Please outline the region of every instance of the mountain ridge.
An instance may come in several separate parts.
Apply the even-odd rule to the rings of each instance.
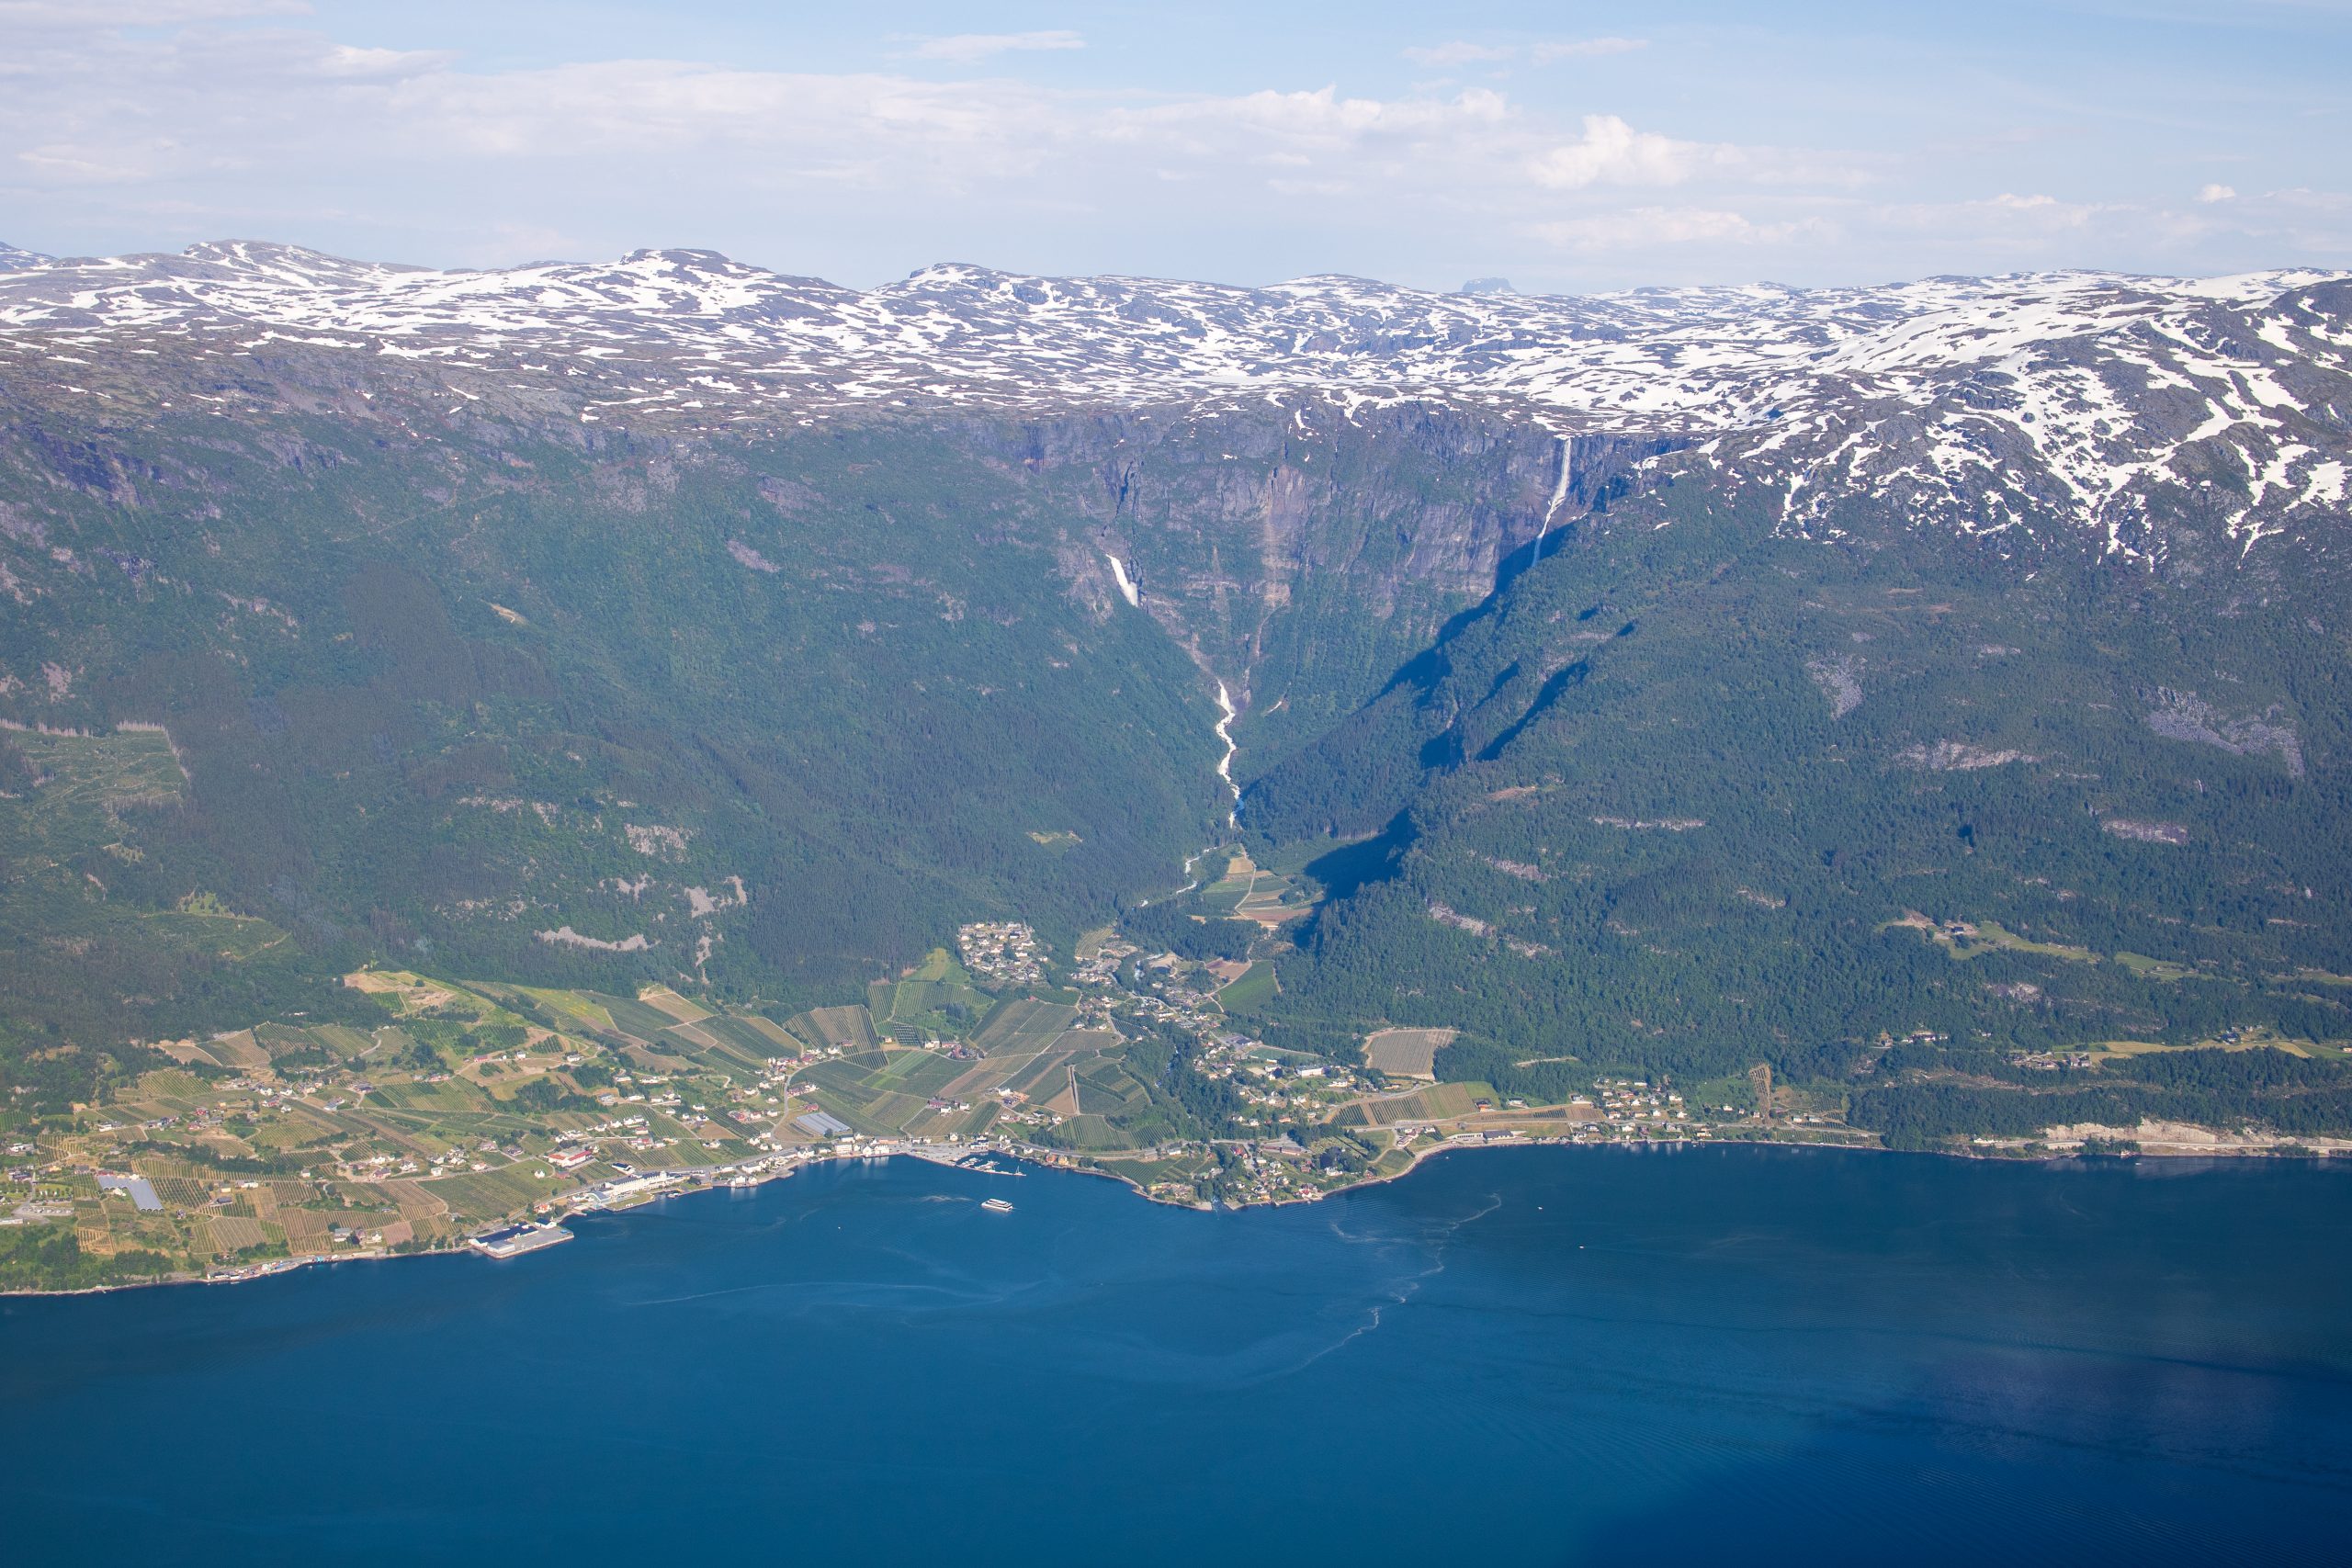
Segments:
[[[576,421],[695,433],[934,410],[1181,409],[1187,417],[1288,404],[1298,429],[1383,407],[1443,404],[1525,422],[1560,437],[1600,432],[1673,438],[1639,482],[1689,478],[1775,492],[1789,530],[1834,532],[1840,502],[1867,495],[1965,534],[2087,532],[2106,552],[2160,563],[2185,516],[2219,530],[2239,551],[2342,513],[2352,451],[2352,277],[2299,268],[2193,280],[2073,270],[1814,290],[1761,285],[1566,296],[1435,294],[1329,274],[1255,288],[1142,277],[1045,278],[945,263],[869,290],[773,273],[704,250],[639,250],[616,262],[458,271],[356,262],[265,242],[215,242],[173,255],[35,261],[0,271],[0,364],[28,374],[124,350],[202,364],[286,354],[413,361],[462,399],[528,397]],[[127,413],[138,395],[107,389]]]
[[[230,242],[175,257],[32,264],[0,288],[0,1075],[51,1104],[84,1103],[123,1044],[330,1010],[353,964],[431,964],[509,982],[838,1003],[978,919],[1026,920],[1058,952],[1109,922],[1282,968],[1250,1027],[1344,1062],[1385,1023],[1461,1031],[1440,1072],[1547,1097],[1605,1064],[1679,1073],[1744,1068],[1860,1084],[1869,1040],[1943,1036],[1974,1055],[2123,1041],[2352,1038],[2347,900],[2344,496],[2352,285],[2294,272],[2205,284],[2057,274],[1855,290],[1666,290],[1593,300],[1432,296],[1334,277],[1251,290],[933,267],[876,291],[779,277],[698,251],[458,275]],[[1234,835],[1308,897],[1282,927],[1242,929],[1180,886]]]

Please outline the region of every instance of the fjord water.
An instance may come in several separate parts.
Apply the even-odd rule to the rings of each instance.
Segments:
[[[7,1558],[17,1562],[896,1562],[1078,1563],[1684,1561],[1728,1553],[1748,1562],[2253,1561],[2339,1549],[2352,1529],[2352,1172],[2308,1163],[2011,1165],[1728,1146],[1665,1153],[1541,1148],[1458,1156],[1317,1206],[1211,1215],[1151,1207],[1108,1181],[1048,1172],[997,1178],[905,1160],[815,1169],[750,1193],[711,1192],[581,1223],[577,1244],[505,1263],[459,1257],[314,1269],[254,1285],[7,1302],[0,1310],[0,1458]]]

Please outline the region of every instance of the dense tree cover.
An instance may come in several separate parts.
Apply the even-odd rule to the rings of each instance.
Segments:
[[[1231,1136],[1250,1110],[1230,1077],[1208,1077],[1193,1069],[1201,1046],[1198,1041],[1187,1038],[1172,1041],[1156,1035],[1166,1053],[1160,1071],[1148,1076],[1156,1098],[1163,1098],[1172,1106],[1188,1136]],[[1145,1074],[1139,1047],[1130,1053],[1130,1064],[1139,1075]]]
[[[1447,1081],[1488,1083],[1503,1095],[1555,1103],[1590,1088],[1595,1075],[1590,1064],[1564,1058],[1521,1061],[1516,1054],[1485,1040],[1459,1040],[1439,1050],[1436,1064],[1439,1077]]]
[[[145,1071],[169,1064],[165,1056],[145,1048],[128,1044],[103,1049],[54,1043],[0,1055],[0,1090],[7,1097],[0,1105],[0,1118],[11,1122],[19,1115],[40,1116],[61,1114],[76,1103],[95,1103],[112,1087],[130,1081]]]
[[[104,1258],[83,1252],[72,1229],[60,1226],[0,1227],[0,1290],[73,1291],[164,1277],[171,1269],[173,1260],[153,1252],[132,1251]]]
[[[288,1176],[298,1174],[307,1162],[295,1155],[241,1156],[223,1154],[217,1145],[198,1142],[184,1143],[150,1137],[132,1140],[125,1146],[133,1153],[146,1153],[206,1168],[224,1175],[255,1176],[260,1175]]]
[[[1239,959],[1248,955],[1260,929],[1250,922],[1211,915],[1196,895],[1144,906],[1123,913],[1118,923],[1123,933],[1134,941],[1196,961],[1215,958]]]
[[[204,427],[140,431],[143,461],[180,479],[135,510],[87,497],[48,536],[138,559],[0,620],[0,665],[76,671],[70,694],[0,693],[0,716],[106,733],[122,720],[165,725],[187,773],[178,799],[61,821],[39,789],[0,799],[0,1055],[203,1032],[275,1016],[339,1017],[334,976],[368,958],[489,976],[623,989],[660,977],[791,1005],[841,999],[979,917],[1020,917],[1064,937],[1171,875],[1220,818],[1210,686],[1148,617],[1075,595],[1049,500],[985,431],[834,430],[676,461],[661,443],[576,446],[514,434],[367,451],[360,432],[329,421],[298,422],[282,438],[310,456],[299,465],[221,443]],[[174,918],[191,897],[244,922]],[[0,774],[28,780],[25,758],[0,739]]]
[[[2112,1071],[2123,1077],[2161,1088],[2222,1093],[2267,1093],[2301,1089],[2352,1087],[2352,1066],[2342,1061],[2310,1058],[2274,1049],[2230,1050],[2204,1049],[2146,1055],[2131,1058]]]
[[[598,1102],[591,1097],[568,1090],[551,1077],[539,1077],[522,1085],[513,1096],[514,1102],[525,1109],[537,1111],[594,1111]]]
[[[1894,1147],[1915,1147],[1942,1137],[1971,1134],[2030,1138],[2052,1125],[2091,1123],[2129,1128],[2145,1118],[2233,1127],[2242,1124],[2291,1135],[2340,1135],[2352,1131],[2352,1085],[2286,1094],[2264,1094],[2242,1090],[2159,1090],[2135,1085],[2035,1093],[1931,1083],[1896,1086],[1867,1091],[1855,1099],[1849,1116],[1853,1124],[1882,1133]]]
[[[1876,1095],[2074,1091],[2010,1055],[2115,1038],[2184,1045],[2256,1027],[2308,1040],[2352,1037],[2352,852],[2345,584],[2324,551],[2225,561],[2190,537],[2154,569],[2048,533],[1953,538],[1859,502],[1815,537],[1792,536],[1770,500],[1685,487],[1629,494],[1497,562],[1544,505],[1557,447],[1544,434],[1440,410],[1396,410],[1306,434],[1280,413],[1040,423],[875,421],[698,445],[465,413],[433,432],[302,413],[230,430],[209,417],[95,434],[18,421],[0,441],[0,489],[29,498],[74,567],[0,621],[0,718],[108,733],[123,720],[166,725],[185,781],[61,800],[30,743],[0,736],[0,1079],[18,1114],[61,1111],[141,1060],[129,1044],[284,1017],[365,1021],[369,1005],[334,977],[363,960],[612,991],[659,978],[781,1008],[849,999],[978,917],[1025,918],[1058,942],[1116,915],[1132,935],[1193,957],[1259,954],[1283,942],[1184,899],[1140,905],[1223,828],[1208,671],[1242,693],[1243,828],[1261,860],[1305,861],[1331,896],[1282,958],[1283,995],[1254,1024],[1278,1043],[1340,1055],[1384,1021],[1458,1028],[1441,1070],[1547,1100],[1611,1069],[1715,1077],[1758,1063]],[[1146,1111],[1223,1128],[1238,1114],[1170,1048]],[[2326,1096],[2329,1087],[2160,1081],[2137,1066],[2107,1093]],[[56,453],[113,447],[136,482],[65,476]],[[1114,551],[1147,586],[1132,608],[1102,578]]]
[[[1385,1022],[1460,1028],[1441,1072],[1547,1099],[1608,1067],[1712,1077],[1768,1061],[1788,1077],[1838,1076],[1828,1059],[1884,1040],[1939,1036],[1915,1055],[2007,1065],[2007,1054],[2118,1038],[2187,1043],[2259,1025],[2293,1039],[2352,1037],[2352,835],[2341,643],[2308,635],[2344,596],[2329,575],[2278,585],[2217,620],[2205,584],[2128,576],[2104,561],[2041,559],[2030,574],[1988,550],[1884,527],[1860,547],[1782,538],[1763,517],[1689,501],[1634,525],[1591,525],[1455,626],[1353,717],[1250,788],[1242,818],[1267,848],[1380,832],[1383,855],[1325,906],[1301,940],[1314,962],[1285,970],[1283,1019],[1329,1034]]]

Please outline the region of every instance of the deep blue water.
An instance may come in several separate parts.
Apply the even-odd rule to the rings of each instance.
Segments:
[[[1211,1216],[1149,1206],[1108,1181],[1046,1172],[997,1179],[899,1159],[581,1222],[575,1244],[506,1263],[458,1257],[315,1269],[240,1288],[162,1290],[0,1304],[0,1553],[8,1562],[644,1562],[1228,1563],[1687,1561],[1730,1552],[1745,1562],[2255,1562],[2352,1553],[2352,1171],[2298,1163],[2004,1165],[1731,1146],[1671,1153],[1538,1148],[1448,1156],[1399,1182],[1302,1208]]]

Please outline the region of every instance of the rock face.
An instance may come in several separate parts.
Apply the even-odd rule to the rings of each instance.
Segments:
[[[485,457],[553,441],[590,457],[627,506],[655,507],[684,467],[736,464],[739,443],[897,420],[1021,479],[1076,592],[1102,609],[1129,596],[1235,696],[1245,774],[1339,718],[1462,612],[1600,511],[1662,516],[1655,499],[1692,483],[1787,536],[1850,543],[1897,517],[2019,565],[2086,556],[2176,575],[2276,571],[2279,551],[2325,547],[2346,506],[2352,281],[2290,271],[2199,282],[2070,272],[1855,289],[1684,288],[1565,299],[1487,291],[1438,296],[1337,276],[1254,289],[1130,278],[1044,279],[943,265],[867,292],[766,272],[705,251],[641,252],[617,262],[455,273],[354,262],[281,245],[223,242],[175,255],[66,261],[0,251],[0,389],[44,446],[31,463],[80,491],[135,509],[168,480],[124,459],[140,443],[91,431],[224,419],[296,470],[367,460],[341,434]],[[780,514],[808,510],[806,486],[784,473],[761,479]],[[17,504],[26,527],[42,526],[37,488]],[[1849,671],[1830,692],[1841,713],[1860,690]],[[29,567],[9,561],[6,591],[22,594]]]
[[[705,251],[639,252],[618,262],[456,273],[353,262],[277,245],[224,242],[171,255],[69,262],[0,253],[0,360],[19,374],[137,346],[222,367],[302,353],[426,369],[452,403],[529,406],[570,421],[699,432],[922,409],[1281,411],[1299,426],[1399,408],[1475,410],[1560,434],[1611,432],[1674,445],[1635,468],[1637,481],[1695,476],[1761,497],[1787,529],[1834,538],[1854,506],[1901,507],[1924,525],[2027,541],[2077,535],[2103,552],[2162,563],[2183,536],[2212,536],[2240,555],[2340,514],[2346,503],[2352,279],[2299,271],[2199,281],[2066,272],[1843,289],[1670,288],[1582,298],[1422,293],[1349,277],[1313,277],[1258,289],[1132,278],[1049,279],[940,265],[868,292],[769,273]]]
[[[1634,436],[1598,434],[1565,438],[1479,411],[1422,405],[1361,411],[1352,419],[1326,405],[1262,409],[1055,421],[1037,429],[1031,471],[1056,506],[1084,520],[1066,536],[1071,568],[1102,607],[1127,594],[1215,679],[1225,680],[1248,719],[1241,733],[1246,773],[1333,723],[1434,639],[1444,626],[1534,558],[1538,542],[1592,512],[1632,468],[1669,444]]]
[[[237,1024],[190,1003],[223,960],[209,944],[157,949],[187,899],[236,911],[293,979],[370,954],[570,985],[666,976],[820,1000],[915,958],[964,921],[1016,918],[1071,937],[1182,884],[1186,856],[1230,833],[1302,856],[1328,897],[1283,962],[1291,1028],[1456,1027],[1511,1048],[1459,1071],[1512,1072],[1571,1032],[1623,1063],[1730,1072],[1746,1048],[1925,1030],[2026,1043],[2182,1036],[2225,1018],[2336,1039],[2342,1004],[2295,977],[2352,972],[2344,714],[2347,285],[2300,273],[2200,283],[2068,274],[1836,291],[1672,290],[1584,299],[1423,294],[1336,277],[1250,290],[1130,279],[1033,280],[950,266],[864,293],[686,252],[475,275],[388,267],[243,243],[104,262],[0,257],[0,808],[50,847],[0,897],[0,927],[56,935],[0,955],[1,1034],[149,1037]],[[168,722],[190,784],[181,805],[35,819],[43,733],[96,742],[129,721]],[[1996,921],[2016,943],[1955,963],[1896,916]],[[103,942],[139,984],[92,999],[82,976]],[[2156,955],[2170,978],[2098,956]]]
[[[807,442],[876,441],[1004,487],[968,524],[974,543],[1042,547],[1089,615],[1140,610],[1238,706],[1238,776],[1254,777],[1340,722],[1518,572],[1599,530],[1667,527],[1695,494],[1776,536],[1865,550],[1909,528],[2016,572],[2069,560],[2213,586],[2217,607],[2329,552],[2346,507],[2352,281],[2288,271],[2204,282],[2068,273],[1846,289],[1684,288],[1566,299],[1487,290],[1440,296],[1334,276],[1254,289],[1130,278],[1046,279],[943,265],[872,291],[770,273],[707,252],[641,252],[619,261],[458,273],[354,262],[281,245],[224,242],[174,255],[73,261],[0,252],[0,401],[12,414],[0,589],[26,604],[98,558],[137,578],[163,558],[139,526],[94,534],[74,513],[198,525],[251,486],[229,472],[249,463],[303,485],[398,460],[435,507],[477,490],[593,496],[596,510],[656,522],[706,485],[748,475],[761,500],[746,520],[810,529],[846,511],[868,528],[904,521],[854,475],[812,482]],[[2176,701],[2149,721],[2163,734],[2296,757],[2294,733],[2259,714],[2201,718]],[[1872,688],[1869,652],[1849,648],[1805,666],[1840,718]],[[748,525],[723,537],[739,568],[772,578],[786,552]],[[557,478],[545,451],[571,453],[580,471]],[[1974,765],[1923,751],[1919,767]]]
[[[2196,694],[2158,688],[2152,695],[2152,710],[2145,720],[2150,729],[2165,738],[2213,746],[2234,756],[2276,751],[2291,777],[2301,777],[2306,771],[2300,740],[2292,724],[2277,722],[2275,710],[2257,716],[2229,718]]]

